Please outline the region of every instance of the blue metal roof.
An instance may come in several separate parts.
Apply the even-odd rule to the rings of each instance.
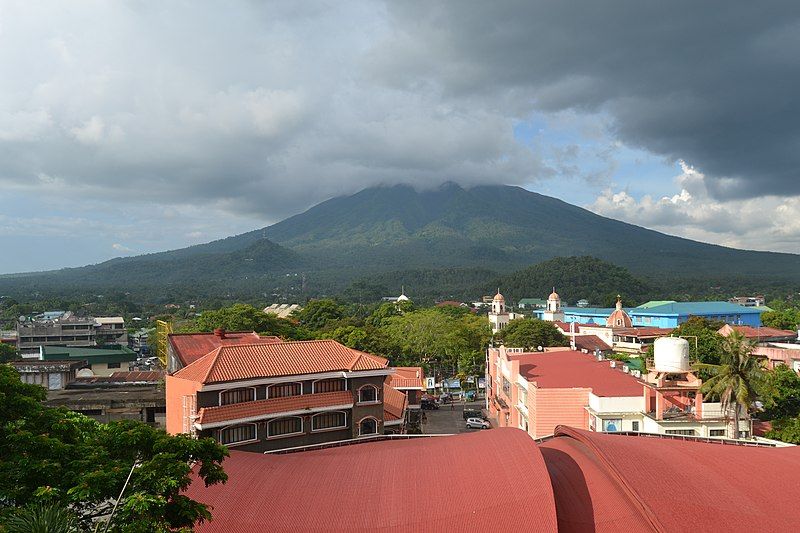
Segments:
[[[709,302],[681,302],[669,303],[644,309],[635,308],[628,311],[631,316],[662,315],[676,315],[680,316],[689,315],[725,315],[748,314],[759,314],[764,311],[751,307],[746,307],[728,302],[718,301],[711,301]]]
[[[615,311],[615,308],[606,308],[572,307],[565,307],[561,309],[565,313],[581,315],[589,315],[608,316]]]

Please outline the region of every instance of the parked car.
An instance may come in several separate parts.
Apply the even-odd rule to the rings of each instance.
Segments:
[[[463,416],[464,420],[471,418],[477,418],[485,420],[482,411],[477,409],[465,409],[463,412]]]
[[[473,429],[487,429],[491,428],[490,423],[479,418],[468,418],[466,422],[466,427]]]
[[[439,409],[439,405],[435,400],[429,399],[423,399],[420,403],[421,409],[426,410],[435,410]]]

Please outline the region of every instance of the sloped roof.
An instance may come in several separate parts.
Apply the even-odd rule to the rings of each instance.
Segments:
[[[333,340],[314,340],[228,346],[222,346],[175,373],[175,377],[206,384],[269,377],[289,376],[339,371],[379,370],[387,367],[389,361],[384,358],[349,348]]]
[[[252,331],[239,331],[235,332],[225,332],[223,337],[211,332],[205,333],[181,333],[169,335],[169,341],[174,351],[184,366],[188,365],[216,349],[222,346],[246,344],[273,343],[282,341],[279,337],[271,336],[260,336]]]
[[[610,351],[612,348],[600,338],[595,335],[576,335],[574,341],[577,349],[582,350],[586,350],[593,353],[595,350],[606,351]]]
[[[227,483],[207,487],[196,479],[184,493],[191,498],[212,506],[213,520],[196,526],[197,533],[244,531],[420,531],[512,531],[553,532],[556,528],[556,511],[545,464],[533,440],[520,430],[505,429],[479,432],[449,437],[427,437],[355,444],[341,447],[283,455],[258,454],[232,450],[223,465],[228,477]]]
[[[507,428],[450,436],[356,443],[346,446],[281,455],[270,455],[233,451],[223,465],[229,477],[227,483],[206,487],[196,477],[184,494],[212,506],[213,521],[197,525],[198,533],[269,530],[284,531],[420,531],[593,531],[597,532],[684,531],[793,531],[800,522],[800,484],[800,447],[775,448],[680,440],[649,435],[631,436],[598,433],[558,426],[553,437],[537,442],[519,429]],[[447,479],[447,491],[441,491],[442,480]]]
[[[629,374],[623,372],[618,368],[611,368],[608,360],[598,361],[592,355],[572,350],[558,350],[560,351],[514,354],[508,358],[520,360],[520,374],[531,382],[536,382],[537,387],[549,389],[562,388],[589,388],[596,396],[607,397],[624,397],[641,396],[643,392],[643,383]]]
[[[797,337],[797,332],[788,330],[784,330],[762,326],[760,327],[755,327],[744,325],[729,325],[727,324],[718,331],[721,335],[727,336],[732,331],[736,331],[742,334],[748,339],[771,338],[778,338]]]
[[[43,360],[84,360],[89,362],[89,364],[108,363],[118,363],[135,361],[138,356],[134,351],[124,346],[104,347],[86,347],[64,346],[41,346]]]
[[[393,387],[399,389],[411,389],[426,390],[424,372],[421,367],[393,367],[395,373],[389,376],[389,384]]]
[[[644,326],[642,327],[618,328],[614,328],[614,335],[633,337],[654,337],[669,336],[674,330],[674,328],[665,328]]]
[[[718,301],[710,301],[708,302],[680,302],[666,303],[659,305],[654,305],[648,308],[637,308],[629,310],[629,314],[638,316],[655,315],[725,315],[748,314],[761,314],[762,310],[751,307],[746,307],[728,302]]]
[[[392,387],[384,383],[383,392],[384,390],[384,417],[385,421],[389,421],[400,420],[404,418],[407,404],[407,396],[403,393]]]
[[[666,300],[660,301],[652,300],[654,301],[649,301],[640,305],[635,308],[638,309],[648,309],[666,304],[677,303],[673,300]]]
[[[215,424],[219,422],[232,421],[262,417],[279,413],[318,409],[325,407],[353,405],[353,393],[349,391],[337,391],[335,392],[310,394],[253,401],[227,405],[210,407],[200,409],[197,422],[201,425]]]

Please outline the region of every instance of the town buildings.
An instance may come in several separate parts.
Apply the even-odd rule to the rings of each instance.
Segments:
[[[729,302],[735,304],[747,307],[761,307],[765,306],[766,301],[764,295],[757,295],[753,296],[739,296],[729,299]]]
[[[80,317],[70,312],[52,311],[18,321],[16,326],[17,340],[17,350],[22,356],[36,358],[38,354],[40,346],[92,347],[110,344],[127,344],[127,338],[123,317]]]
[[[503,346],[487,349],[487,409],[500,427],[518,427],[536,438],[552,434],[556,426],[562,425],[598,431],[638,431],[652,433],[709,437],[732,437],[725,415],[718,404],[704,403],[700,391],[702,381],[689,370],[688,343],[683,339],[666,337],[660,340],[663,349],[656,349],[656,360],[647,363],[647,372],[643,374],[616,361],[573,350],[525,353],[521,350]],[[740,422],[741,436],[749,436],[750,428],[748,419]]]
[[[387,384],[393,372],[386,359],[348,348],[332,340],[267,342],[255,344],[224,344],[191,362],[166,378],[167,412],[167,430],[171,433],[184,433],[213,437],[224,444],[248,451],[264,451],[381,435],[387,432],[402,432],[408,400],[406,395]]]
[[[640,326],[666,328],[675,328],[693,316],[698,316],[731,324],[757,327],[761,325],[760,317],[763,309],[751,307],[746,307],[728,302],[682,302],[668,301],[648,302],[637,307],[621,309],[621,302],[614,308],[564,307],[555,289],[548,299],[548,306],[544,309],[533,309],[533,316],[548,321],[560,321],[571,323],[632,327]],[[620,309],[630,320],[630,324],[617,323],[617,318],[621,318]],[[612,315],[617,316],[611,324],[607,322]]]
[[[132,350],[124,346],[113,345],[100,348],[96,347],[50,346],[39,346],[38,360],[43,361],[79,361],[83,363],[77,373],[78,377],[109,376],[115,372],[130,370],[129,365],[137,360],[137,354]]]
[[[605,434],[559,426],[550,438],[535,441],[517,429],[506,428],[460,435],[362,442],[326,449],[280,454],[250,454],[233,450],[224,464],[228,482],[207,486],[196,475],[184,494],[211,506],[214,519],[196,525],[198,533],[225,533],[233,531],[504,531],[628,533],[663,531],[793,531],[800,522],[800,484],[800,447],[782,448],[682,437]]]

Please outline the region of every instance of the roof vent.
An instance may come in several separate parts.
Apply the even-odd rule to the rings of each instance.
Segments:
[[[217,328],[215,329],[214,330],[214,335],[220,338],[220,339],[224,339],[225,337],[226,332],[225,328]]]

